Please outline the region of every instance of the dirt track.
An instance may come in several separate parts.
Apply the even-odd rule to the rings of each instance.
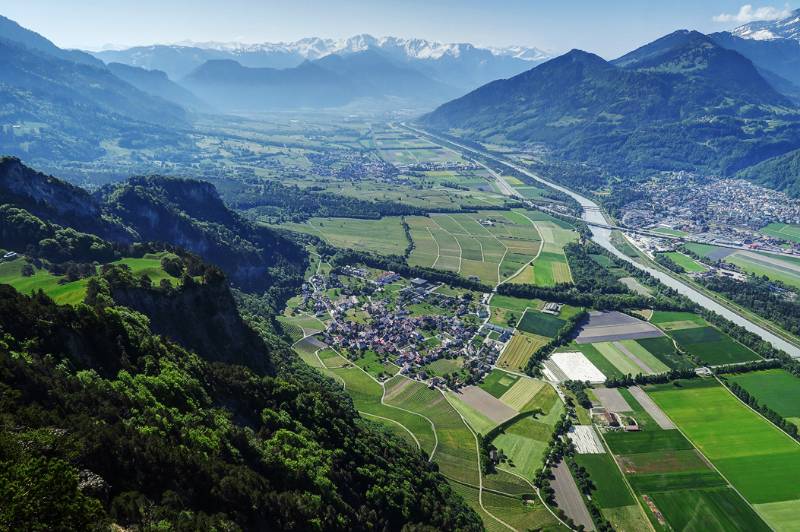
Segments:
[[[661,429],[675,429],[676,427],[673,423],[656,404],[642,389],[637,386],[629,388],[630,393],[640,404],[645,410],[656,422]]]

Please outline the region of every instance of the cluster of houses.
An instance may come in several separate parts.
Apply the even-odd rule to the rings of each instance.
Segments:
[[[322,340],[354,353],[370,350],[390,360],[408,372],[411,367],[423,365],[444,357],[451,357],[469,347],[471,341],[478,329],[458,317],[467,313],[468,306],[456,298],[430,293],[420,294],[418,288],[410,287],[401,291],[395,304],[391,305],[384,299],[375,299],[361,304],[356,296],[341,298],[334,303],[331,310],[332,320]],[[453,314],[412,316],[407,305],[424,302],[444,308],[455,306]],[[367,316],[360,323],[353,320],[349,311],[354,308]]]
[[[483,339],[495,326],[501,338],[510,339],[513,330],[488,324],[479,327],[478,311],[485,310],[479,301],[473,301],[472,295],[456,296],[435,292],[437,284],[418,278],[408,280],[407,286],[388,297],[380,297],[386,286],[401,280],[401,276],[391,271],[376,273],[356,266],[344,266],[328,276],[315,275],[303,286],[301,307],[320,316],[329,315],[331,319],[326,330],[321,335],[321,340],[355,357],[369,351],[400,366],[402,374],[429,381],[430,385],[455,387],[474,382],[490,372],[500,353],[501,343]],[[429,376],[424,366],[442,358],[459,358],[464,362],[457,375],[449,375],[445,378]],[[428,314],[412,311],[411,306],[422,304],[430,305],[432,309],[439,309]],[[339,297],[331,300],[331,288],[341,288]],[[366,282],[346,283],[347,277]]]

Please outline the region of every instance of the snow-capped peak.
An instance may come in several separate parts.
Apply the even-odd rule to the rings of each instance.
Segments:
[[[237,54],[263,52],[278,52],[296,54],[306,59],[315,60],[330,54],[353,53],[373,49],[379,50],[408,59],[440,59],[446,56],[457,58],[463,54],[473,50],[486,50],[497,56],[506,56],[528,61],[540,61],[551,56],[547,53],[532,47],[517,46],[505,47],[481,47],[466,43],[445,43],[415,38],[403,38],[388,36],[376,38],[368,34],[362,34],[343,39],[335,39],[312,37],[292,42],[269,42],[248,44],[237,42],[206,42],[184,41],[175,44],[175,46],[200,48]]]
[[[730,33],[741,38],[757,40],[791,39],[800,41],[800,8],[791,13],[788,17],[774,21],[762,21],[746,24],[736,28]]]

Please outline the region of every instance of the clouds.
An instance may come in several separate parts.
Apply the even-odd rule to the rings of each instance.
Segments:
[[[744,24],[756,21],[766,21],[775,20],[787,17],[791,14],[791,10],[785,5],[783,9],[770,6],[766,6],[754,8],[752,4],[744,4],[736,14],[724,13],[713,17],[714,22],[728,23],[732,22]]]

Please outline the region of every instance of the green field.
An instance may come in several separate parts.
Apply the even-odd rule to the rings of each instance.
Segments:
[[[76,281],[66,282],[64,276],[57,276],[44,269],[36,268],[34,274],[28,277],[22,275],[22,269],[26,262],[22,257],[11,261],[0,263],[0,284],[9,284],[21,293],[28,294],[41,290],[59,304],[69,304],[74,305],[84,301],[88,279],[84,278]],[[125,258],[111,263],[128,266],[134,275],[147,275],[155,285],[165,279],[175,286],[179,283],[179,279],[171,276],[164,271],[161,266],[161,259],[166,253],[148,254],[140,258]]]
[[[511,211],[480,211],[476,213],[434,214],[428,217],[410,216],[406,218],[414,244],[414,248],[409,258],[409,264],[430,267],[457,272],[466,277],[474,277],[492,285],[508,280],[515,283],[530,283],[549,287],[560,282],[571,282],[571,276],[563,252],[563,245],[577,239],[577,234],[562,222],[533,211],[515,210]],[[528,264],[536,257],[534,264]]]
[[[442,358],[434,361],[422,367],[429,374],[433,376],[442,376],[451,373],[456,372],[462,368],[463,364],[463,359],[460,357],[455,359],[448,359]]]
[[[648,387],[647,392],[652,398],[733,485],[762,515],[774,528],[780,529],[800,526],[800,512],[786,513],[786,507],[800,505],[800,485],[797,481],[800,470],[800,444],[740,402],[726,389],[714,380],[680,381],[680,386],[669,384]]]
[[[666,451],[687,450],[693,448],[692,444],[678,431],[674,430],[663,431],[656,428],[652,430],[643,430],[639,432],[614,432],[604,435],[612,453],[623,455]]]
[[[699,489],[655,492],[650,494],[655,504],[664,515],[672,529],[679,530],[705,531],[710,530],[729,531],[766,531],[771,530],[748,505],[743,503],[740,497],[731,488],[721,487],[710,489]]]
[[[697,357],[703,362],[714,365],[751,361],[761,359],[756,353],[731,338],[714,327],[707,326],[668,331],[668,334],[688,353]]]
[[[450,478],[478,486],[478,458],[475,438],[456,411],[447,401],[441,392],[430,389],[422,383],[399,377],[387,380],[385,402],[390,405],[396,406],[426,416],[434,425],[438,439],[438,445],[433,456],[443,474]]]
[[[676,264],[682,267],[687,272],[693,273],[704,272],[708,270],[706,266],[698,262],[692,258],[680,252],[669,252],[663,254],[665,255]]]
[[[675,348],[672,340],[668,337],[662,336],[662,337],[639,339],[635,341],[671,369],[677,369],[690,368],[694,366],[692,362],[679,354]]]
[[[524,377],[516,381],[500,398],[501,401],[518,412],[527,411],[532,409],[534,404],[538,404],[540,400],[535,397],[541,393],[546,394],[550,392],[541,392],[546,385],[545,381]]]
[[[498,399],[514,385],[520,378],[519,376],[510,374],[500,370],[494,369],[486,377],[479,386],[480,387]]]
[[[685,243],[684,245],[686,249],[699,256],[707,258],[715,252],[721,248],[711,245],[707,244],[693,243]]]
[[[654,311],[652,316],[650,322],[657,325],[664,330],[671,330],[674,328],[683,328],[695,326],[703,326],[708,324],[702,317],[692,313],[677,311]]]
[[[312,218],[304,223],[288,223],[279,227],[318,236],[333,246],[364,251],[371,251],[382,254],[390,254],[403,255],[408,244],[401,223],[400,217],[385,217],[378,220],[357,219],[349,218]]]
[[[517,298],[515,297],[498,294],[493,294],[489,304],[493,307],[498,307],[518,312],[520,316],[527,309],[540,309],[543,301],[534,299],[533,300]]]
[[[734,490],[728,487],[725,479],[719,475],[695,449],[694,445],[678,430],[660,428],[627,389],[618,389],[633,411],[631,415],[639,422],[640,432],[607,432],[604,436],[617,461],[655,529],[694,530],[764,530],[766,526],[759,517]],[[696,412],[705,412],[705,408],[696,408]]]
[[[615,367],[618,372],[624,375],[651,374],[655,374],[668,372],[670,368],[641,345],[633,340],[622,340],[618,342],[601,342],[592,344],[603,357]],[[638,359],[644,367],[639,364],[629,353]]]
[[[496,436],[492,443],[508,457],[508,461],[503,463],[499,466],[531,480],[537,468],[541,467],[546,447],[554,429],[555,424],[564,410],[563,404],[558,398],[552,387],[548,385],[541,388],[537,393],[533,401],[529,402],[529,406],[534,405],[545,412],[545,416],[525,417],[514,423]]]
[[[796,262],[787,257],[742,251],[737,251],[726,257],[725,261],[735,265],[747,272],[759,276],[765,276],[774,281],[779,281],[796,288],[800,288],[800,265]]]
[[[400,368],[388,361],[383,362],[378,354],[371,350],[366,350],[363,355],[355,359],[354,363],[372,376],[379,379],[386,376],[392,376],[397,374]]]
[[[800,425],[800,379],[781,368],[747,373],[726,375],[726,379],[739,385],[743,388],[761,404],[766,406],[784,418]]]
[[[382,390],[380,385],[358,367],[329,369],[324,371],[331,376],[344,385],[347,392],[351,397],[357,409],[362,413],[371,414],[365,417],[381,424],[414,446],[419,442],[422,450],[429,454],[437,441],[430,423],[422,417],[381,403]],[[412,438],[409,432],[415,436]]]
[[[576,454],[575,461],[586,469],[592,481],[598,489],[592,493],[593,499],[601,509],[632,505],[636,503],[624,481],[620,472],[612,457],[606,453],[600,454]]]
[[[410,216],[406,218],[415,246],[409,258],[409,264],[436,268],[457,272],[466,277],[475,277],[488,284],[492,285],[516,273],[538,253],[541,242],[533,224],[528,220],[510,211],[482,211],[477,213],[435,214],[428,217]]]
[[[780,223],[772,223],[761,229],[760,232],[767,235],[793,242],[800,242],[800,225]]]
[[[566,323],[564,320],[552,315],[534,310],[527,310],[519,322],[517,328],[524,332],[552,338],[556,336]]]

